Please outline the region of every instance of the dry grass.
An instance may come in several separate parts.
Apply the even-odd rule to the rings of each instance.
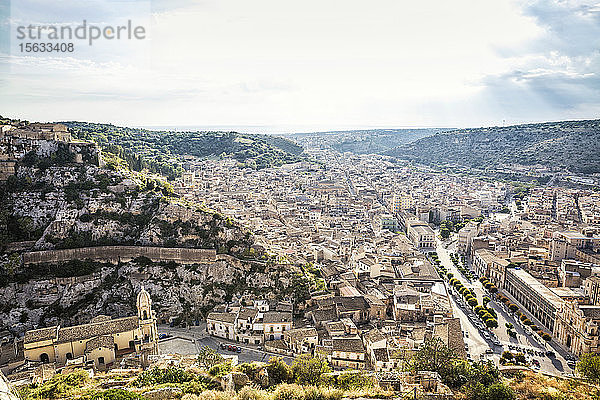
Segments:
[[[510,385],[516,393],[518,399],[529,400],[593,400],[600,399],[600,388],[574,379],[563,379],[545,376],[531,372],[526,372],[522,379],[514,378],[510,379]]]

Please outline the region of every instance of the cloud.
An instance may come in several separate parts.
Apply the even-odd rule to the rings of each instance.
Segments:
[[[400,2],[396,0],[382,0],[375,3],[364,0],[283,2],[279,0],[206,0],[202,1],[168,0],[142,1],[140,9],[132,2],[114,0],[89,8],[74,0],[60,0],[56,6],[41,0],[23,0],[15,18],[78,20],[111,21],[118,13],[111,5],[125,3],[124,9],[147,23],[151,35],[142,42],[99,42],[68,55],[15,55],[0,60],[2,67],[10,66],[10,74],[5,74],[0,109],[32,119],[88,119],[136,125],[240,125],[291,124],[338,126],[464,126],[497,123],[504,118],[514,122],[594,116],[600,108],[599,7],[590,2],[498,0],[490,3],[475,0]]]

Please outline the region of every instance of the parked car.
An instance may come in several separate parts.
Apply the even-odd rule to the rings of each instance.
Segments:
[[[555,357],[555,353],[552,351],[547,351],[546,354],[547,356],[552,358]]]
[[[485,350],[485,354],[494,354],[494,351],[491,349],[489,348]]]

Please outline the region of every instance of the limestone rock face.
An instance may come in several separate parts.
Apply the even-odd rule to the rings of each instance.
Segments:
[[[252,236],[233,221],[205,208],[171,196],[168,184],[120,166],[98,162],[99,151],[94,145],[74,144],[71,152],[82,155],[78,160],[55,156],[61,144],[31,142],[38,152],[34,155],[29,147],[19,150],[21,159],[15,168],[15,175],[0,185],[6,185],[0,192],[0,228],[10,226],[6,236],[0,234],[0,246],[20,248],[13,253],[0,254],[0,331],[7,329],[15,335],[21,335],[25,330],[58,324],[65,325],[84,323],[99,314],[121,317],[135,314],[135,295],[143,285],[151,295],[159,323],[190,322],[201,318],[217,304],[249,292],[272,296],[289,293],[291,270],[268,262],[243,260],[254,244]],[[152,258],[138,256],[124,260],[118,256],[111,258],[85,257],[54,260],[48,263],[24,262],[23,252],[46,250],[54,254],[61,249],[104,248],[104,246],[150,247],[188,249],[213,249],[212,259],[164,261],[166,257]],[[257,259],[266,260],[266,256],[252,252]]]
[[[214,305],[249,292],[265,295],[281,293],[289,288],[288,271],[281,266],[242,261],[230,256],[218,255],[218,261],[185,265],[168,262],[152,262],[148,260],[135,260],[118,265],[101,264],[97,271],[89,275],[67,278],[35,279],[25,283],[12,283],[0,288],[0,330],[7,329],[18,335],[28,329],[57,324],[68,325],[85,323],[98,314],[106,314],[115,317],[133,315],[135,311],[135,296],[142,286],[150,293],[159,322],[168,323],[172,320],[191,321],[202,318]]]

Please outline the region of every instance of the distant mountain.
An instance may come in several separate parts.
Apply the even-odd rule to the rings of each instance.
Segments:
[[[139,128],[119,127],[114,125],[72,121],[62,123],[70,127],[75,138],[96,142],[103,150],[110,152],[126,160],[132,169],[139,171],[145,168],[173,179],[181,174],[185,156],[208,157],[230,157],[238,161],[241,165],[257,169],[278,166],[303,160],[303,148],[290,140],[279,136],[237,133],[233,132],[196,132],[156,131]]]
[[[298,142],[307,146],[327,146],[342,152],[350,152],[358,154],[367,154],[382,153],[404,144],[410,143],[421,138],[426,137],[448,129],[432,128],[419,128],[415,129],[379,129],[323,132],[309,133],[299,133],[287,135]]]
[[[402,159],[433,166],[454,166],[483,169],[490,168],[501,168],[513,165],[529,166],[540,165],[557,170],[585,174],[600,173],[600,120],[585,120],[583,121],[567,121],[484,128],[462,129],[436,134],[397,147],[384,153]]]

